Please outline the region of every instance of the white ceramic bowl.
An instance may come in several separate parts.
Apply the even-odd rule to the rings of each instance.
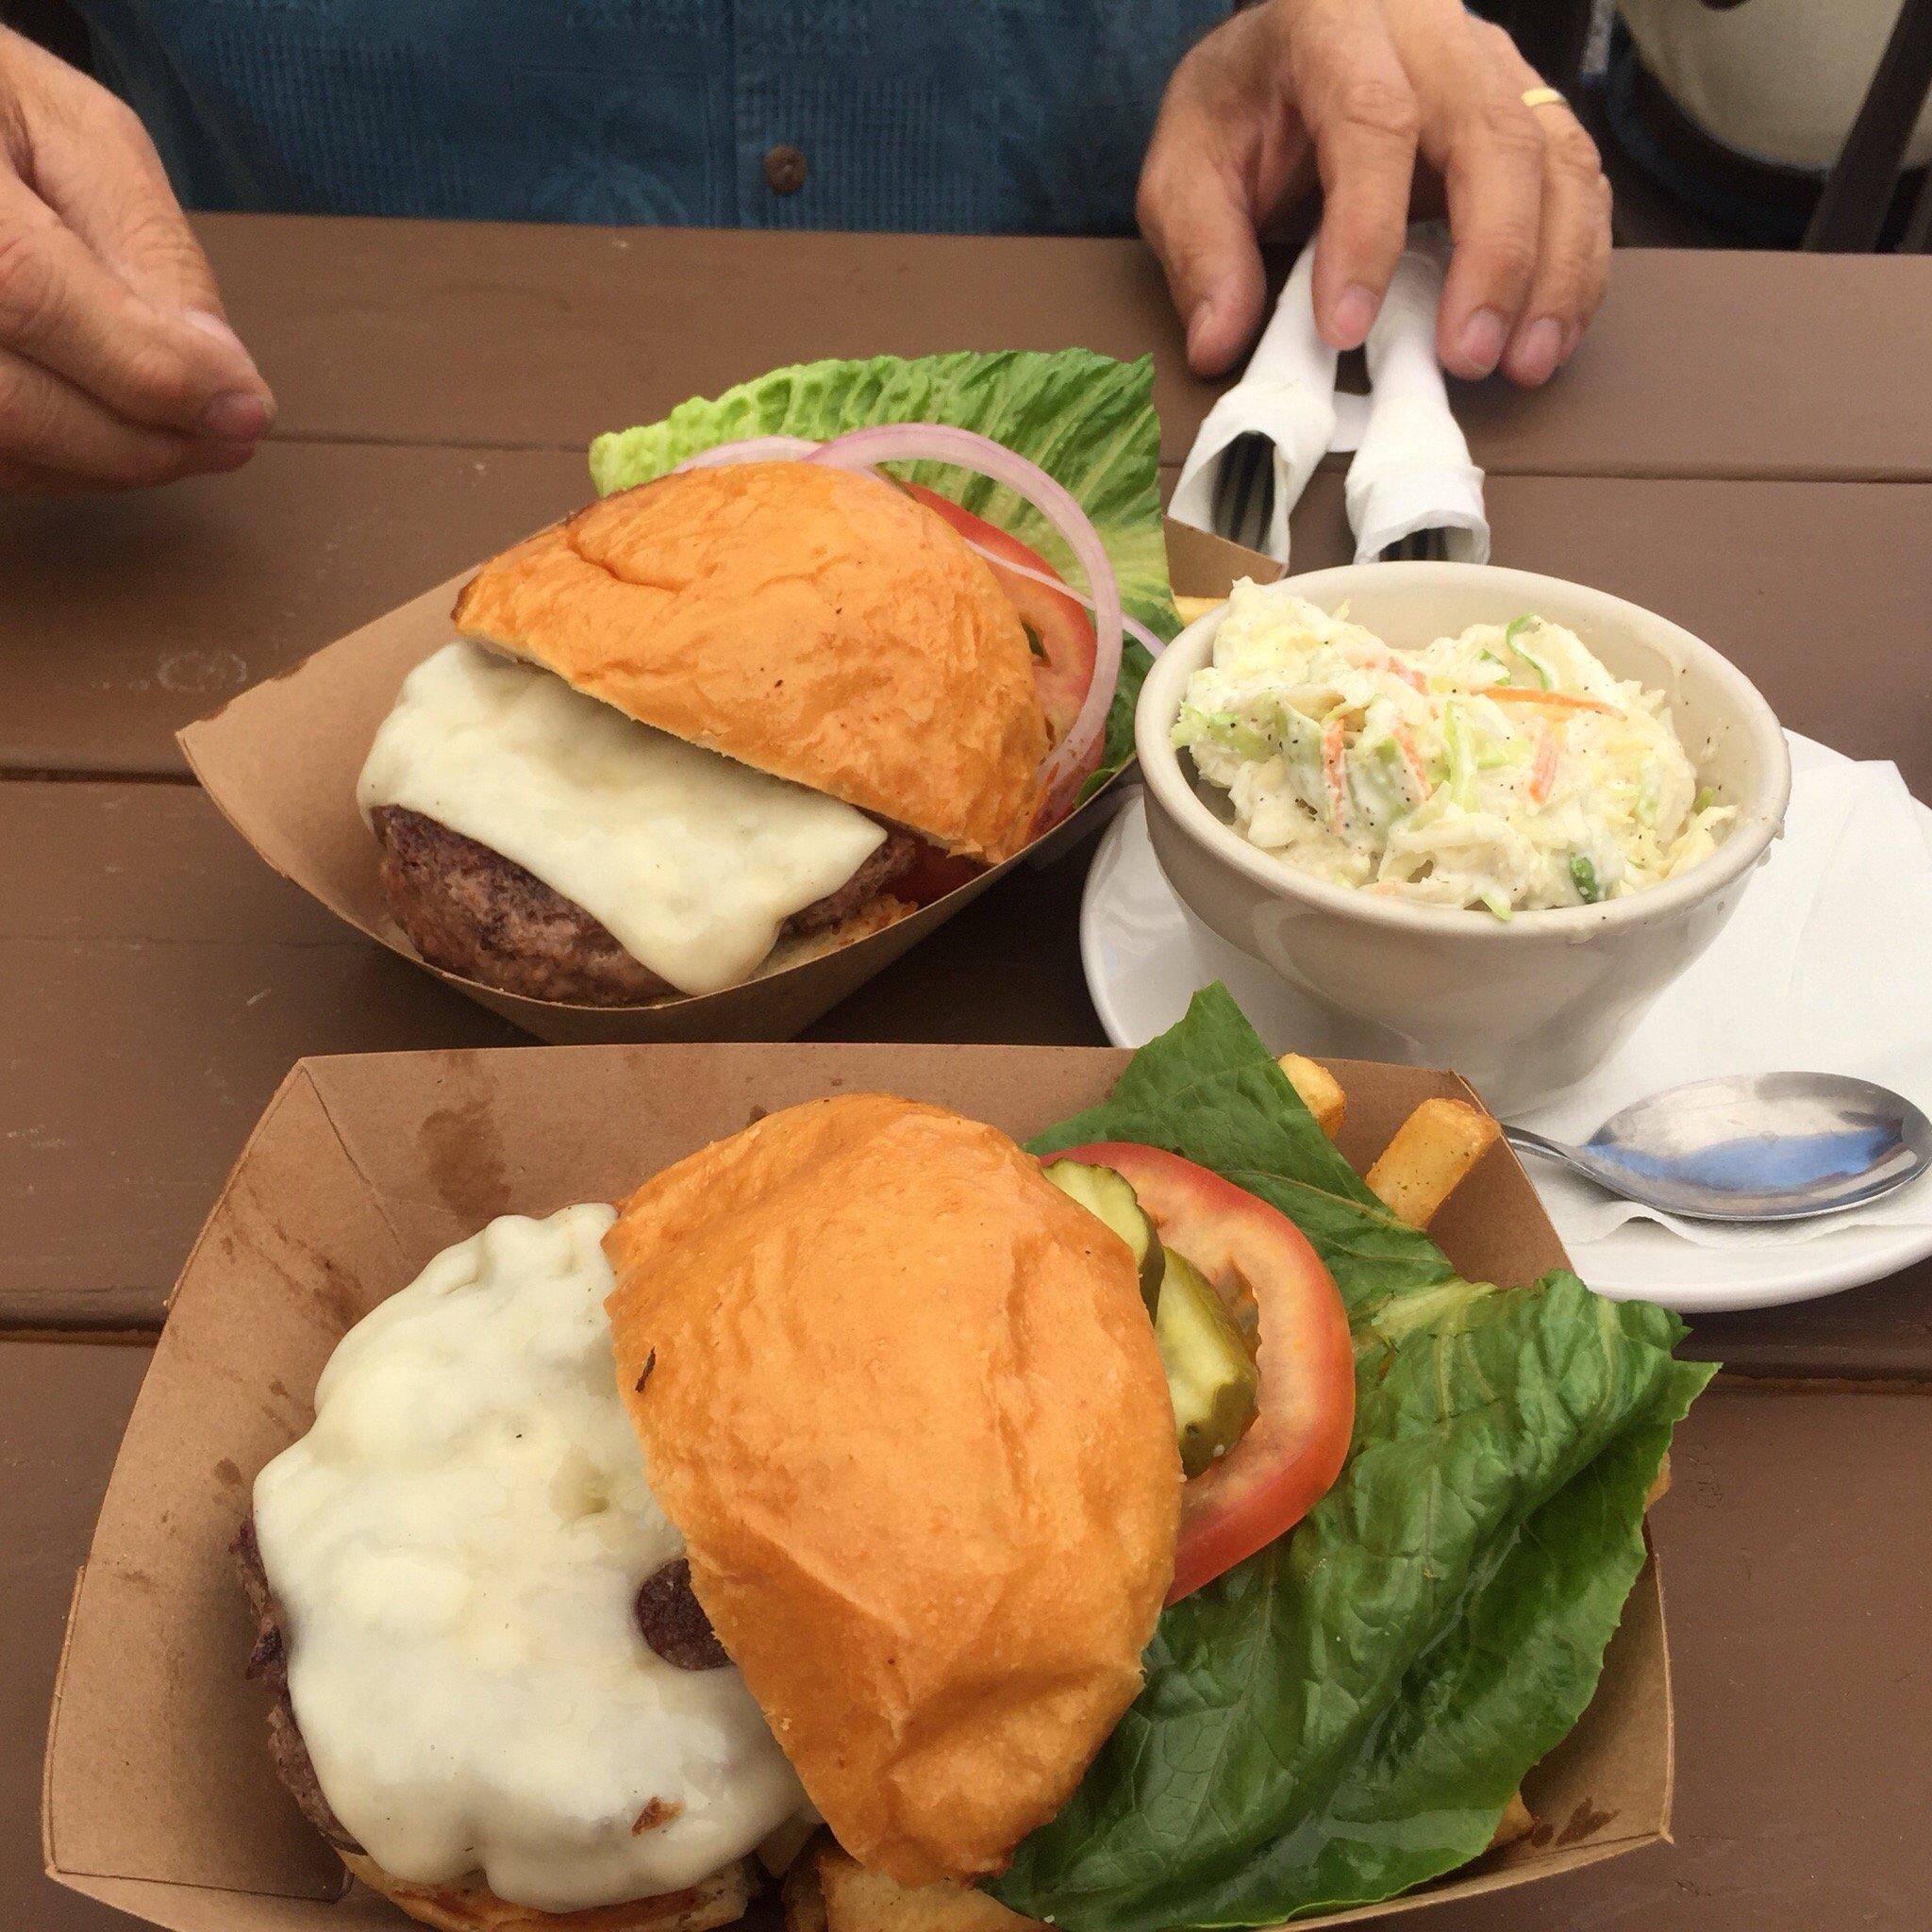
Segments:
[[[1224,821],[1224,795],[1198,782],[1170,737],[1191,675],[1208,660],[1224,610],[1208,613],[1168,646],[1146,681],[1137,710],[1137,741],[1153,848],[1184,906],[1217,934],[1280,974],[1391,1056],[1458,1070],[1499,1109],[1524,1108],[1567,1087],[1596,1065],[1630,1032],[1653,998],[1709,945],[1781,829],[1791,780],[1787,742],[1774,712],[1749,681],[1714,649],[1663,617],[1601,591],[1519,570],[1445,562],[1344,566],[1294,577],[1289,587],[1327,610],[1347,600],[1350,616],[1393,645],[1415,647],[1477,624],[1534,613],[1569,627],[1616,674],[1666,692],[1674,724],[1703,780],[1739,814],[1711,857],[1675,880],[1600,905],[1521,913],[1506,924],[1482,911],[1423,906],[1325,883],[1253,847]]]

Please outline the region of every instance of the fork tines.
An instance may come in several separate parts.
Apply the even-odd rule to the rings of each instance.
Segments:
[[[1415,531],[1381,551],[1379,561],[1445,561],[1448,555],[1448,530],[1439,527],[1431,527]]]
[[[1267,437],[1255,431],[1239,435],[1223,453],[1218,467],[1211,516],[1217,534],[1258,551],[1265,543],[1272,516],[1274,488],[1273,446]]]

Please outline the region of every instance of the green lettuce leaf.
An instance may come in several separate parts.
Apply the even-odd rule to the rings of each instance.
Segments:
[[[956,352],[910,359],[891,357],[814,362],[776,370],[709,399],[691,398],[659,423],[599,436],[589,452],[592,478],[600,495],[652,480],[705,448],[758,436],[785,433],[823,441],[861,426],[892,422],[932,422],[976,431],[1037,463],[1073,494],[1094,525],[1113,565],[1126,613],[1164,640],[1177,633],[1158,506],[1158,423],[1153,407],[1151,357],[1128,364],[1081,348],[1057,351]],[[943,493],[1032,546],[1072,583],[1081,582],[1066,546],[1043,517],[1004,487],[941,463],[889,465],[893,473]],[[1142,647],[1128,639],[1108,719],[1103,762],[1090,793],[1132,758],[1134,703],[1151,661]]]
[[[1107,1102],[1048,1131],[1030,1145],[1041,1155],[1094,1141],[1122,1140],[1163,1148],[1216,1171],[1295,1220],[1328,1267],[1351,1310],[1396,1293],[1434,1286],[1454,1274],[1444,1256],[1425,1235],[1403,1224],[1374,1196],[1320,1127],[1224,988],[1217,984],[1197,993],[1184,1021],[1136,1055]]]
[[[1389,1897],[1478,1856],[1526,1771],[1570,1730],[1588,1704],[1643,1555],[1642,1507],[1675,1424],[1713,1371],[1673,1358],[1683,1326],[1663,1309],[1600,1299],[1566,1272],[1517,1290],[1460,1281],[1425,1236],[1397,1228],[1340,1160],[1224,989],[1200,993],[1185,1021],[1137,1056],[1112,1099],[1036,1142],[1038,1152],[1099,1138],[1146,1139],[1220,1171],[1290,1212],[1335,1270],[1355,1325],[1357,1391],[1355,1441],[1341,1478],[1293,1534],[1165,1612],[1147,1655],[1144,1688],[1061,1813],[1027,1839],[992,1891],[1013,1908],[1081,1932],[1155,1932],[1174,1926],[1252,1926]]]

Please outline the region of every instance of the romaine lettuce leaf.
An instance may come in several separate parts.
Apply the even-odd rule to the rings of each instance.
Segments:
[[[1198,993],[1183,1022],[1135,1055],[1108,1101],[1050,1130],[1029,1145],[1041,1155],[1095,1141],[1121,1140],[1161,1147],[1218,1172],[1292,1218],[1327,1265],[1351,1310],[1401,1291],[1433,1286],[1453,1275],[1448,1261],[1428,1237],[1401,1222],[1379,1201],[1324,1134],[1224,989],[1217,984]]]
[[[1358,1414],[1343,1476],[1291,1536],[1165,1612],[1147,1655],[1145,1687],[1061,1814],[1028,1838],[991,1891],[1015,1909],[1080,1932],[1155,1932],[1174,1926],[1251,1926],[1389,1897],[1480,1854],[1523,1774],[1570,1730],[1594,1692],[1605,1649],[1642,1561],[1642,1506],[1675,1424],[1713,1371],[1672,1357],[1682,1325],[1661,1308],[1604,1301],[1567,1272],[1509,1291],[1459,1280],[1427,1237],[1392,1224],[1331,1148],[1223,988],[1202,992],[1182,1023],[1136,1057],[1111,1100],[1037,1141],[1036,1152],[1104,1138],[1146,1139],[1220,1171],[1290,1212],[1333,1267],[1355,1322]]]
[[[855,428],[888,422],[931,422],[974,430],[1037,463],[1073,494],[1093,523],[1113,565],[1126,613],[1165,640],[1176,632],[1158,505],[1158,423],[1153,408],[1151,358],[1128,364],[1082,348],[1060,351],[956,352],[910,359],[891,357],[814,362],[780,369],[707,399],[686,401],[660,423],[600,436],[591,446],[591,471],[600,495],[654,479],[704,448],[758,436],[785,433],[823,441]],[[1046,521],[1004,487],[942,464],[890,465],[893,471],[947,495],[1031,545],[1071,582],[1080,582],[1065,545]],[[1130,639],[1109,714],[1102,770],[1090,791],[1132,758],[1132,708],[1151,660]]]

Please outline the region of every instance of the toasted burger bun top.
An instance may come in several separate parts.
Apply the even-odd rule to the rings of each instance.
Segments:
[[[984,561],[937,515],[880,478],[802,462],[755,462],[676,475],[610,496],[487,563],[458,596],[454,618],[464,635],[530,659],[640,721],[919,831],[946,849],[996,862],[1023,845],[1041,797],[1037,773],[1049,746],[1024,625]]]
[[[1172,1574],[1181,1485],[1170,1397],[1128,1250],[1000,1132],[925,1105],[865,1093],[818,1101],[775,1114],[664,1172],[628,1200],[605,1241],[619,1284],[609,1300],[619,1374],[660,1503],[687,1539],[693,1589],[827,1824],[855,1858],[908,1885],[1003,1870],[1018,1840],[1058,1809],[1141,1684],[1141,1662]]]
[[[741,1859],[694,1887],[675,1893],[558,1913],[508,1902],[482,1884],[430,1886],[399,1879],[363,1854],[341,1851],[338,1854],[356,1878],[388,1897],[409,1916],[442,1932],[707,1932],[742,1918],[752,1893],[749,1867]]]

